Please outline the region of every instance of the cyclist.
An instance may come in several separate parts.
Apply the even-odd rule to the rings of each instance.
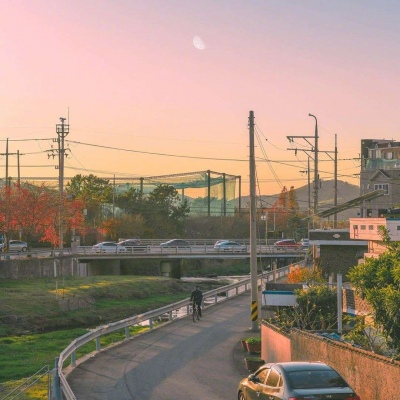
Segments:
[[[191,295],[190,300],[193,301],[193,305],[194,307],[196,306],[200,317],[202,316],[201,309],[201,307],[203,296],[202,292],[197,285],[195,288],[192,292]]]

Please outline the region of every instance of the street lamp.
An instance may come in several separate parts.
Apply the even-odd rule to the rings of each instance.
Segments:
[[[316,215],[318,211],[318,188],[319,184],[318,163],[318,124],[316,116],[313,115],[309,113],[309,116],[314,118],[315,120],[315,134],[314,155],[314,179],[313,194],[314,200],[313,209],[314,215]]]

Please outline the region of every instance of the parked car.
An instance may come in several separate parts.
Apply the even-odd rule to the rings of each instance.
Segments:
[[[294,239],[283,239],[274,243],[274,245],[276,248],[277,249],[297,249],[301,247],[301,244],[296,242]]]
[[[125,253],[127,249],[125,248],[127,247],[118,244],[114,242],[101,242],[97,244],[92,246],[92,251],[96,253],[116,253],[114,254],[121,253]]]
[[[307,249],[309,246],[309,240],[308,238],[304,238],[300,240],[300,243],[303,248]]]
[[[256,372],[241,380],[238,387],[238,400],[263,399],[289,400],[306,399],[324,399],[347,400],[360,400],[360,398],[338,372],[328,365],[321,362],[284,362],[280,363],[271,363],[261,366]]]
[[[161,243],[160,246],[160,247],[164,248],[167,247],[186,248],[190,248],[191,246],[189,242],[185,240],[181,239],[173,239],[166,242]]]
[[[136,246],[140,246],[141,244],[141,243],[140,239],[124,239],[126,240],[122,240],[117,243],[120,246],[131,247]]]
[[[246,252],[247,250],[247,246],[233,241],[223,241],[218,243],[218,242],[214,245],[214,249],[223,252],[235,252],[233,251],[242,252]]]
[[[145,246],[141,245],[141,243],[140,239],[126,239],[118,242],[117,245],[125,247],[127,252],[131,253],[136,252],[146,252],[149,246]]]
[[[9,252],[18,251],[25,252],[28,250],[28,246],[27,242],[19,240],[10,240],[9,243],[7,251]],[[0,251],[3,251],[4,243],[3,243],[1,244],[0,245]]]

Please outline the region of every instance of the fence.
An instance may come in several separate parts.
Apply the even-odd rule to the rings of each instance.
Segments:
[[[75,400],[76,398],[68,383],[63,370],[65,361],[70,357],[71,368],[76,366],[76,351],[83,346],[93,341],[95,342],[95,351],[99,352],[101,349],[100,337],[117,331],[124,330],[125,334],[125,340],[130,337],[130,327],[147,322],[150,330],[154,328],[154,321],[157,319],[164,319],[166,315],[168,321],[173,321],[173,312],[181,311],[179,318],[183,318],[190,314],[191,304],[190,300],[186,299],[170,305],[116,322],[101,326],[76,339],[66,347],[56,360],[56,370],[54,376],[54,399],[61,400],[61,390],[67,400]],[[250,289],[250,279],[246,279],[239,282],[221,287],[207,292],[203,294],[203,299],[205,303],[212,305],[243,293]],[[273,271],[258,277],[259,285],[264,281],[269,281],[278,280],[287,275],[290,267],[286,266],[277,270],[275,276]]]

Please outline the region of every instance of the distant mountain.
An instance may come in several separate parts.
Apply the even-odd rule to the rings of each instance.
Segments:
[[[322,182],[321,187],[318,192],[318,210],[321,211],[328,209],[334,206],[334,180],[326,180]],[[355,185],[339,180],[337,182],[337,204],[339,205],[356,198],[360,196],[360,190],[359,186]],[[307,210],[309,202],[308,197],[308,184],[297,189],[294,189],[299,206],[301,210]],[[338,221],[343,220],[347,220],[352,217],[357,217],[357,213],[359,212],[359,208],[357,205],[356,207],[349,209],[338,214]],[[266,207],[270,207],[275,203],[279,196],[279,193],[272,195],[261,195],[261,203]],[[246,207],[249,203],[249,196],[242,196],[241,201],[242,207]],[[310,195],[311,199],[310,200],[311,208],[313,208],[313,192],[311,186]],[[291,188],[287,187],[287,191]]]

